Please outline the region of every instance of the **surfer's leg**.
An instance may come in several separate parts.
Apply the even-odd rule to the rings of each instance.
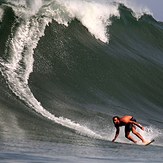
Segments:
[[[137,143],[137,141],[133,139],[131,135],[130,136],[130,132],[132,127],[129,123],[129,125],[126,125],[125,128],[125,137],[135,143]]]
[[[124,135],[126,136],[125,137],[135,143],[137,143],[137,141],[133,139],[131,135],[128,133]]]
[[[147,143],[146,142],[142,136],[140,135],[141,134],[136,131],[136,128],[133,124],[132,129],[132,133],[136,135],[139,139],[141,139],[143,143]]]

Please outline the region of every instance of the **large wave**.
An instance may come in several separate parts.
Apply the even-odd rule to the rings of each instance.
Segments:
[[[151,71],[152,75],[147,73],[149,69],[147,65],[150,64],[152,69],[155,64],[162,67],[161,57],[162,51],[162,46],[161,41],[162,35],[162,26],[154,20],[151,16],[143,15],[144,11],[135,12],[121,5],[117,2],[107,1],[80,1],[76,0],[44,1],[5,1],[1,6],[0,11],[1,31],[5,25],[10,22],[8,29],[8,36],[5,35],[6,39],[2,41],[5,48],[3,46],[0,61],[1,66],[0,70],[6,81],[9,87],[16,96],[32,109],[46,118],[64,126],[72,129],[83,135],[100,139],[109,139],[97,133],[87,127],[65,117],[60,116],[56,116],[46,109],[41,104],[34,95],[29,86],[30,77],[34,69],[34,55],[37,51],[40,42],[43,36],[46,37],[51,34],[44,34],[49,25],[55,26],[54,34],[61,36],[61,29],[70,29],[70,32],[64,33],[59,43],[59,47],[55,41],[55,50],[61,52],[60,56],[64,63],[64,53],[68,44],[73,46],[70,41],[75,42],[70,36],[74,29],[78,28],[77,37],[82,49],[80,55],[75,54],[79,59],[85,46],[88,49],[84,56],[83,62],[74,59],[75,64],[79,65],[77,72],[78,81],[80,82],[81,78],[85,80],[81,85],[81,89],[87,89],[93,100],[100,99],[100,102],[108,106],[116,103],[116,112],[114,108],[108,111],[110,115],[122,110],[127,99],[131,101],[127,104],[129,106],[137,104],[135,98],[139,99],[141,104],[147,101],[145,105],[149,106],[153,95],[148,92],[149,87],[152,93],[163,87],[159,85],[152,88],[152,83],[155,77],[155,72],[162,74],[160,68],[155,68]],[[146,54],[146,49],[154,42],[155,45],[149,48],[158,53],[155,56]],[[160,99],[153,98],[152,103],[158,103],[162,105]],[[89,32],[82,32],[80,37],[81,24]],[[73,78],[68,84],[75,86],[73,81],[76,74],[71,75]],[[155,34],[160,35],[158,43],[154,40]],[[137,32],[136,26],[145,27]],[[73,67],[65,63],[68,70]],[[154,113],[156,117],[162,110],[158,109],[158,113]],[[146,26],[148,26],[149,31],[144,32]],[[161,96],[162,93],[156,92],[155,95]],[[58,30],[60,24],[65,26]],[[86,62],[88,67],[82,66]],[[146,110],[142,109],[141,111],[145,114]],[[79,49],[75,44],[73,48]],[[139,90],[140,86],[145,91]],[[151,30],[154,34],[148,34]],[[99,59],[99,53],[103,59]],[[133,82],[136,77],[137,83]],[[130,66],[123,67],[123,64]],[[75,65],[72,70],[75,72]],[[142,65],[142,70],[138,69]],[[69,39],[68,43],[64,41]],[[126,38],[126,44],[123,42]],[[90,56],[89,52],[94,54]],[[84,70],[88,71],[87,75]],[[48,48],[44,47],[48,52]],[[143,51],[142,55],[139,51]],[[147,76],[146,80],[143,76]],[[69,80],[65,77],[65,81]],[[71,53],[70,48],[68,53]],[[83,77],[79,78],[80,74]],[[90,107],[96,106],[87,105]],[[125,34],[127,30],[128,35]],[[110,39],[113,41],[109,43]],[[108,60],[110,65],[108,67]],[[111,57],[107,57],[109,54]],[[94,63],[92,65],[92,59]],[[70,28],[74,25],[75,27]],[[149,79],[149,81],[144,81]]]
[[[34,50],[36,47],[41,36],[43,36],[46,25],[53,19],[58,20],[65,24],[66,23],[65,18],[72,18],[77,17],[71,13],[66,13],[66,17],[64,14],[59,12],[67,12],[67,9],[63,11],[62,7],[62,3],[60,7],[56,2],[52,2],[48,7],[43,7],[42,10],[35,15],[28,15],[30,10],[23,7],[12,6],[17,17],[12,25],[11,29],[11,33],[6,43],[5,56],[8,56],[5,61],[1,60],[1,72],[5,78],[7,82],[9,87],[13,92],[16,95],[22,100],[31,108],[45,117],[53,121],[62,125],[73,129],[81,133],[92,137],[101,138],[101,136],[95,133],[86,127],[80,125],[66,118],[60,117],[59,118],[52,114],[42,107],[42,106],[33,95],[28,85],[29,74],[33,71],[33,64],[34,60],[33,58]],[[86,8],[90,7],[91,3],[83,2]],[[79,5],[79,4],[74,3],[70,6]],[[91,6],[95,7],[95,10],[97,10],[96,4]],[[64,3],[63,9],[67,5],[69,5]],[[32,3],[32,9],[35,5],[35,3]],[[74,9],[69,9],[71,12]],[[78,17],[82,17],[82,15]]]

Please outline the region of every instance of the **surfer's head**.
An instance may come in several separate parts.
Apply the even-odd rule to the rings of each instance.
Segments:
[[[117,116],[114,116],[113,118],[113,122],[115,125],[119,124],[120,120],[121,119]]]

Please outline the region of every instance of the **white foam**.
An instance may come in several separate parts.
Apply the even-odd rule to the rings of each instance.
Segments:
[[[119,17],[118,3],[122,3],[133,10],[133,16],[135,16],[138,20],[144,13],[151,14],[152,14],[149,9],[143,6],[137,5],[134,1],[124,0],[100,0],[102,1],[96,0],[54,0],[45,1],[39,0],[32,0],[26,1],[22,0],[19,2],[20,1],[15,1],[13,2],[10,0],[10,2],[15,4],[16,5],[21,4],[26,7],[28,8],[28,12],[26,14],[27,17],[38,13],[55,20],[56,21],[60,24],[63,24],[67,26],[69,25],[67,24],[75,18],[79,20],[88,30],[95,38],[100,40],[106,43],[109,42],[109,31],[107,31],[109,25],[111,25],[110,17],[114,15],[115,16]],[[20,7],[19,16],[20,14],[23,9]],[[17,13],[18,15],[18,10]]]
[[[145,132],[144,132],[141,130],[140,132],[145,139],[146,140],[150,140],[155,139],[161,136],[159,135],[162,135],[161,130],[160,130],[154,126],[146,126],[145,128]]]
[[[153,14],[150,10],[150,9],[145,6],[141,5],[137,3],[135,2],[137,1],[131,0],[116,0],[116,2],[124,4],[125,6],[133,10],[133,16],[137,18],[138,20],[143,14],[144,16],[144,12],[146,14],[153,15]]]
[[[4,11],[1,7],[0,10],[0,22],[2,22],[3,15],[4,13]]]
[[[112,16],[119,16],[118,5],[118,4],[109,3],[108,1],[102,2],[89,1],[69,0],[60,0],[58,1],[54,1],[50,3],[50,4],[46,6],[46,4],[40,11],[40,13],[45,16],[55,20],[56,21],[60,24],[65,24],[63,25],[68,26],[69,22],[76,18],[77,19],[82,23],[95,38],[100,40],[104,42],[109,42],[109,35],[107,31],[107,26],[111,25],[111,21],[108,19]]]
[[[96,37],[96,39],[99,39],[104,42],[108,42],[109,41],[109,37],[107,31],[107,26],[111,24],[111,22],[109,19],[111,16],[116,15],[114,16],[119,16],[118,5],[106,2],[104,3],[92,1],[88,1],[70,0],[72,1],[66,0],[60,0],[58,3],[63,6],[65,7],[65,11],[68,13],[71,18],[72,19],[76,18],[87,28],[90,33]]]
[[[37,13],[42,6],[43,4],[42,0],[29,0],[27,1],[26,2],[28,7],[30,8],[33,15]]]
[[[15,1],[11,0],[5,0],[6,3],[12,4],[16,6],[25,6],[26,4],[26,0],[13,0]]]
[[[119,17],[120,16],[118,8],[119,7],[119,3],[122,3],[133,10],[133,16],[139,19],[144,13],[153,15],[152,14],[149,9],[143,6],[138,5],[132,1],[132,2],[128,0],[100,0],[102,1],[94,0],[57,0],[49,6],[49,13],[53,13],[54,19],[59,23],[61,23],[67,26],[69,22],[75,18],[79,20],[88,30],[95,38],[100,40],[106,43],[109,42],[109,31],[107,31],[107,27],[112,24],[111,23],[110,18],[111,16],[115,16]]]

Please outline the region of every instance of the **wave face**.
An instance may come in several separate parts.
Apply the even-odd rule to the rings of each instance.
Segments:
[[[111,140],[113,136],[113,126],[111,120],[112,115],[118,115],[131,114],[147,126],[148,130],[146,137],[161,137],[163,124],[162,120],[163,110],[162,111],[163,103],[163,88],[162,84],[163,78],[163,24],[155,20],[151,15],[139,13],[139,18],[135,12],[122,4],[105,1],[100,2],[92,1],[40,1],[18,1],[7,1],[1,2],[0,13],[0,60],[1,82],[0,90],[1,120],[1,137],[8,140],[7,135],[8,137],[17,136],[23,139],[27,137],[43,134],[41,130],[47,130],[49,138],[56,137],[57,141],[65,141],[69,135],[76,137],[76,133],[88,137],[98,139]],[[62,140],[61,139],[59,135],[62,134]]]

